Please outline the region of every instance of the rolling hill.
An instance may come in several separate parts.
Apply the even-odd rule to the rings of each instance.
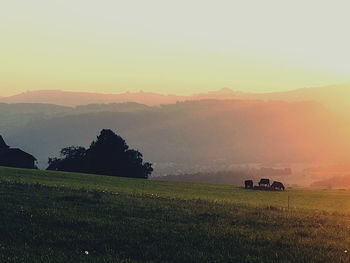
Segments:
[[[87,146],[104,127],[112,129],[124,138],[132,148],[138,149],[143,153],[146,160],[155,163],[156,173],[169,173],[173,174],[209,168],[219,170],[223,168],[228,168],[230,164],[249,163],[265,163],[272,164],[277,163],[320,162],[345,161],[349,155],[349,122],[339,117],[318,103],[310,102],[302,102],[223,100],[204,100],[202,101],[190,101],[156,107],[147,107],[143,110],[129,111],[120,111],[104,106],[105,111],[70,114],[48,118],[35,119],[20,127],[4,132],[4,136],[10,145],[18,146],[35,155],[40,161],[40,165],[44,168],[48,157],[56,156],[61,148],[72,145],[78,145]]]

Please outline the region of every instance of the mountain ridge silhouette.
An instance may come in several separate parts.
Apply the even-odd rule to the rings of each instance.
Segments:
[[[209,99],[219,99],[262,100],[266,101],[271,100],[292,101],[315,101],[320,103],[332,110],[336,112],[350,117],[350,101],[347,99],[350,95],[350,84],[338,85],[297,89],[293,90],[280,92],[252,93],[233,90],[227,87],[205,93],[201,93],[185,96],[170,94],[162,94],[151,92],[128,92],[112,94],[81,92],[77,92],[58,90],[49,90],[29,91],[12,96],[4,97],[0,97],[0,102],[7,103],[35,103],[54,104],[62,106],[76,107],[81,105],[117,103],[134,102],[151,106],[158,106],[164,104],[173,104],[177,102],[185,101]]]

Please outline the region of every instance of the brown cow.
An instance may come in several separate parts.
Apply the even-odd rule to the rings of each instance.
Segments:
[[[261,179],[259,183],[259,188],[261,186],[270,187],[270,180],[268,179]]]
[[[284,186],[283,183],[276,181],[275,180],[271,186],[271,188],[276,189],[283,190],[284,192],[285,188]]]
[[[245,183],[245,187],[246,189],[251,188],[253,188],[253,181],[251,180],[246,180]]]

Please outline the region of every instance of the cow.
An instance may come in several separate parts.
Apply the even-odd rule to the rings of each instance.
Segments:
[[[285,188],[283,184],[283,183],[276,181],[274,181],[271,186],[272,189],[276,189],[283,190],[284,192]]]
[[[252,188],[253,188],[253,181],[251,180],[246,180],[245,183],[245,189]]]
[[[258,182],[260,188],[260,186],[270,187],[270,180],[268,179],[261,179],[259,183]]]

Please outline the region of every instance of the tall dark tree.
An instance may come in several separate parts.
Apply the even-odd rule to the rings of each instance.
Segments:
[[[139,151],[129,148],[124,139],[110,130],[102,130],[96,141],[93,141],[88,149],[81,147],[69,147],[61,149],[61,158],[50,158],[48,170],[55,170],[92,173],[99,174],[116,176],[142,178],[147,178],[153,172],[152,164],[143,162],[142,155]]]

